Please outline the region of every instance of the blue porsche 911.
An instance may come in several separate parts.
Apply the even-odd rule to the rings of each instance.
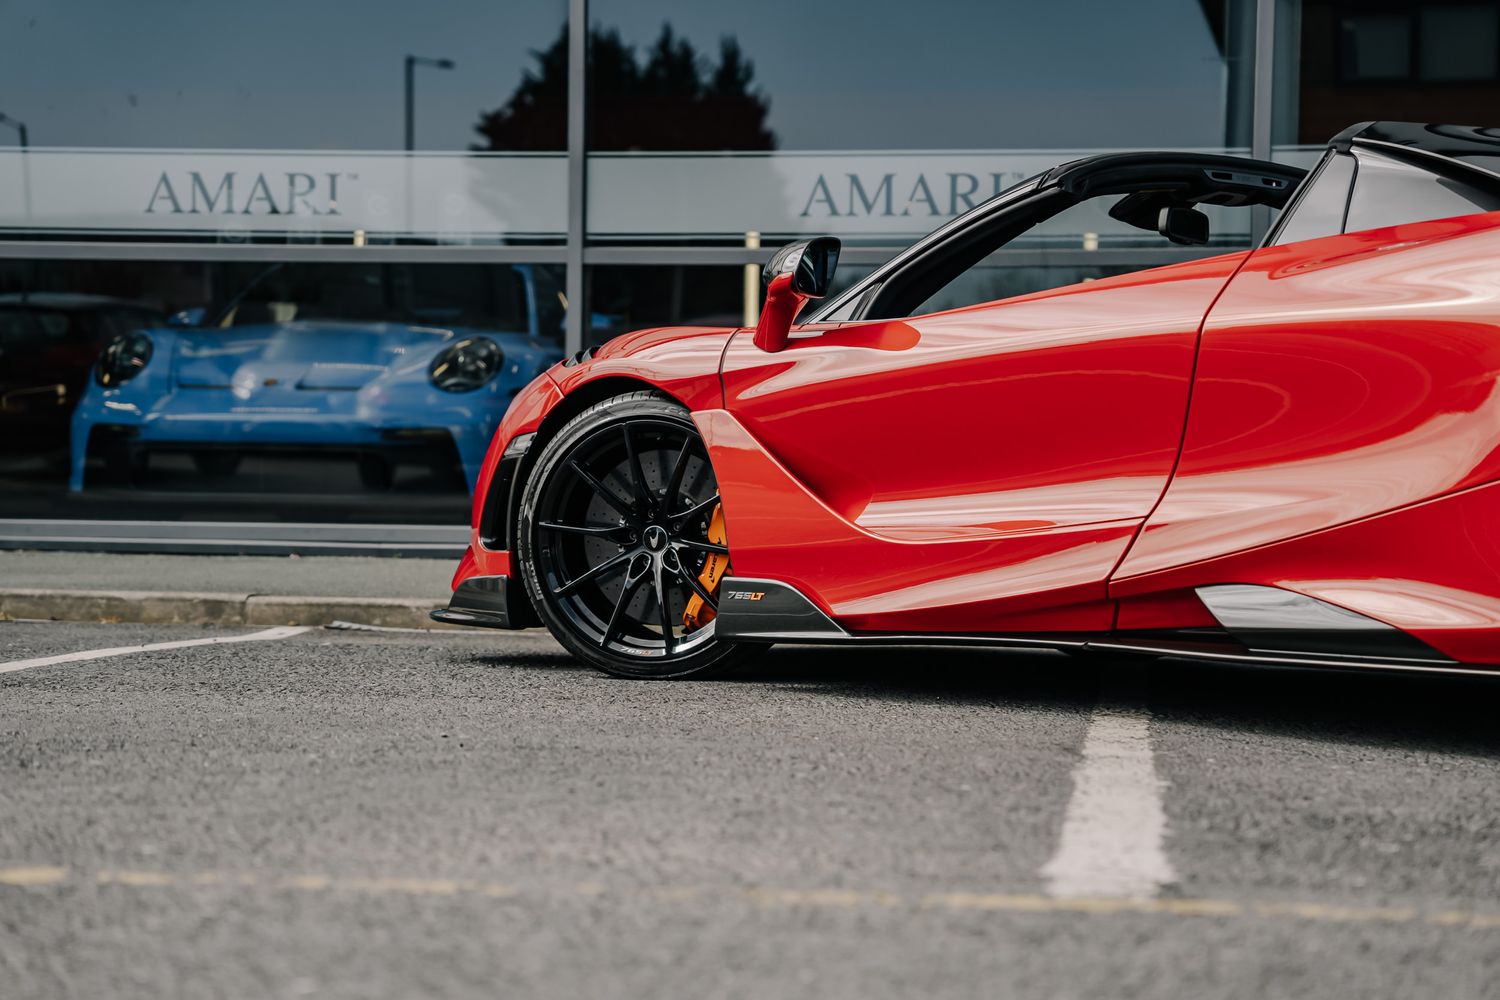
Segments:
[[[533,267],[471,264],[437,269],[390,263],[305,265],[279,264],[261,269],[232,296],[209,308],[180,314],[170,323],[120,333],[106,344],[72,420],[70,489],[96,484],[125,485],[137,481],[156,454],[187,455],[203,478],[231,477],[245,456],[271,453],[328,459],[353,459],[365,488],[387,489],[401,464],[461,470],[471,490],[494,431],[514,394],[562,356],[556,343],[542,338],[559,330],[562,304]]]

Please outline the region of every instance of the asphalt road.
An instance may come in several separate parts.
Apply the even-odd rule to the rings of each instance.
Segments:
[[[202,645],[6,671],[5,663],[90,649],[254,631],[0,622],[0,996],[6,997],[835,997],[1500,997],[1499,680],[1354,675],[950,650],[776,650],[733,679],[693,683],[617,682],[576,666],[547,637],[529,634],[310,631],[274,641]],[[1150,889],[1089,891],[1100,871],[1134,870]]]

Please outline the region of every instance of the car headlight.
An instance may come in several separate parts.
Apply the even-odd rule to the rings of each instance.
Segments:
[[[471,391],[482,386],[494,378],[503,365],[504,357],[501,347],[485,337],[472,337],[459,340],[447,347],[435,357],[429,370],[429,378],[438,389],[451,392]]]
[[[144,331],[134,331],[114,337],[103,349],[95,373],[95,382],[104,387],[113,387],[129,380],[139,374],[149,362],[153,353],[153,341]]]

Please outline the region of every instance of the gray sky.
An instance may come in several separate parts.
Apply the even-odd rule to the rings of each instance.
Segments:
[[[566,17],[562,0],[0,0],[0,111],[29,123],[33,145],[384,149],[402,146],[402,58],[407,52],[456,60],[456,71],[418,70],[418,146],[433,149],[465,149],[480,111],[496,108],[511,93],[533,50],[552,42]],[[706,52],[716,52],[720,35],[733,34],[756,65],[757,81],[773,100],[770,123],[785,149],[994,148],[1221,144],[1224,66],[1195,0],[827,0],[593,0],[591,17],[641,47],[652,41],[665,20]]]

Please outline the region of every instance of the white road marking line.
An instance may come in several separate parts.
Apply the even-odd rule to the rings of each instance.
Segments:
[[[306,626],[282,626],[244,635],[213,637],[88,650],[43,657],[0,663],[0,674],[49,665],[98,659],[137,653],[225,643],[278,640],[304,633],[311,629]]]
[[[1042,869],[1049,895],[1059,898],[1088,897],[1150,899],[1164,886],[1177,878],[1163,850],[1166,821],[1162,800],[1163,783],[1156,773],[1149,733],[1149,713],[1130,709],[1096,709],[1091,716],[1083,746],[1083,759],[1074,770],[1074,790],[1068,804],[1059,844],[1054,856]]]
[[[340,620],[335,620],[322,626],[325,630],[344,631],[360,631],[428,634],[438,630],[434,628],[393,627],[351,622]]]

